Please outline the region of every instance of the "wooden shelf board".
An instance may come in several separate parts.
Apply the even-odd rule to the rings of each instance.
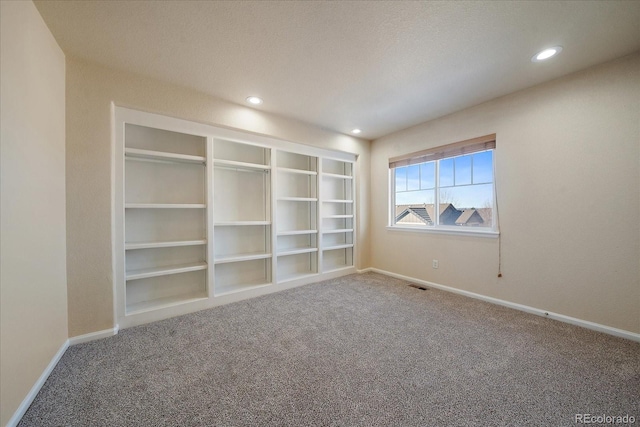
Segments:
[[[201,164],[206,163],[206,158],[202,156],[187,155],[183,154],[149,150],[130,148],[125,148],[125,155],[127,159],[144,159],[159,160],[180,162],[195,163]]]
[[[277,252],[277,257],[294,255],[307,253],[316,252],[318,251],[318,248],[313,247],[309,247],[307,248],[303,248],[286,250],[281,252]]]
[[[206,204],[173,204],[151,203],[125,203],[125,209],[202,209],[206,208]]]
[[[353,179],[353,176],[349,175],[336,174],[332,173],[322,172],[321,176],[322,175],[324,177],[328,177],[342,179]]]
[[[354,244],[352,243],[350,244],[344,244],[326,247],[321,249],[324,251],[337,250],[339,249],[352,248],[353,248]]]
[[[251,253],[249,254],[244,254],[218,257],[214,259],[214,264],[218,264],[247,261],[271,258],[273,256],[269,253]]]
[[[270,165],[259,164],[243,162],[229,160],[219,159],[214,159],[214,166],[218,167],[235,168],[249,170],[263,171],[267,171],[271,169]]]
[[[326,199],[322,201],[326,203],[353,203],[353,200],[349,200],[345,199],[346,200],[340,199]]]
[[[164,248],[169,247],[190,246],[205,245],[208,241],[203,239],[204,240],[196,240],[174,241],[139,242],[135,242],[125,243],[125,250],[145,249],[150,248]]]
[[[314,230],[308,229],[310,230],[300,230],[282,231],[277,233],[277,236],[301,235],[313,234],[317,234],[319,230]]]
[[[311,175],[316,175],[319,174],[315,171],[298,169],[279,167],[277,169],[279,173],[280,172],[296,174]]]
[[[317,202],[318,200],[317,198],[297,197],[280,197],[276,200],[281,201],[285,201],[304,202]]]
[[[322,233],[323,234],[343,233],[351,232],[355,231],[352,229],[335,229],[331,230],[323,230]]]
[[[159,267],[126,271],[126,281],[169,275],[202,270],[207,269],[207,263],[203,262],[194,263],[178,265],[166,267]]]
[[[218,222],[214,223],[215,228],[216,227],[227,226],[242,226],[263,225],[271,225],[271,221],[221,221],[223,222]]]
[[[167,297],[142,302],[129,305],[126,308],[126,315],[128,316],[170,307],[178,305],[191,303],[208,299],[205,292],[200,292],[191,294]]]

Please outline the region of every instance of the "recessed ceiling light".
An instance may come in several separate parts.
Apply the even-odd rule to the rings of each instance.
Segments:
[[[351,132],[351,133],[356,134],[356,135],[361,133],[362,131],[361,129],[355,128],[357,129],[353,129]]]
[[[556,55],[561,52],[563,48],[560,46],[556,46],[549,48],[545,49],[534,55],[531,59],[532,62],[541,62],[546,60]]]
[[[259,105],[263,103],[263,101],[261,98],[254,96],[250,96],[246,98],[246,100],[247,102],[253,105]]]

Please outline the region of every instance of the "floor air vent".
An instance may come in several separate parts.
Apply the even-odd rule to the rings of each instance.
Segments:
[[[407,286],[411,287],[424,291],[428,290],[428,288],[415,284],[410,284]]]

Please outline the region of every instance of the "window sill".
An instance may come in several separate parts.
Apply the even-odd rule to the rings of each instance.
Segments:
[[[498,238],[500,233],[498,231],[490,230],[465,229],[440,227],[438,228],[429,228],[421,226],[400,226],[396,225],[394,226],[386,226],[387,230],[393,231],[425,233],[438,234],[451,235],[466,236],[486,238]]]

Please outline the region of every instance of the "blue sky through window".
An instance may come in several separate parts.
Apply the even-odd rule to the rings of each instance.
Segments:
[[[493,150],[451,158],[439,160],[440,182],[440,203],[452,203],[458,208],[478,208],[493,207]],[[435,161],[421,164],[395,168],[396,188],[396,204],[433,204],[435,200]]]

